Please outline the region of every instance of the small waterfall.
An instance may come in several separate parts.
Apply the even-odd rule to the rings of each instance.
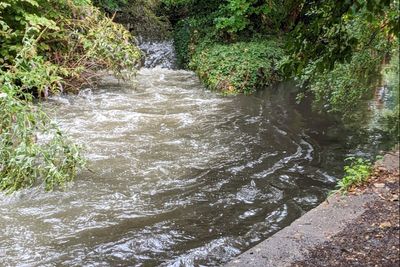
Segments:
[[[139,48],[144,52],[145,58],[143,66],[147,68],[153,68],[158,67],[170,69],[176,69],[176,59],[174,46],[172,40],[168,40],[166,41],[145,41],[139,42]]]

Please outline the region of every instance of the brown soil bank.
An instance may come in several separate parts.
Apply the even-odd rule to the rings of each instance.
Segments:
[[[400,266],[399,246],[400,231],[399,222],[399,151],[386,154],[382,161],[377,163],[368,185],[358,188],[346,196],[334,195],[330,197],[323,203],[300,218],[270,238],[242,254],[230,262],[225,266],[263,266],[267,267],[286,266],[394,266]]]

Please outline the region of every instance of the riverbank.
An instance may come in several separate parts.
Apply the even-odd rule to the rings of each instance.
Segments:
[[[336,194],[331,196],[324,202],[270,238],[242,254],[230,262],[225,266],[359,266],[398,266],[400,261],[399,254],[399,150],[389,153],[375,165],[374,171],[368,185],[360,187],[344,196]]]

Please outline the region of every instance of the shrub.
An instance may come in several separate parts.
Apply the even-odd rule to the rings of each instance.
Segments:
[[[365,102],[372,98],[374,91],[378,84],[380,73],[380,65],[381,57],[372,56],[371,51],[364,50],[354,54],[350,63],[337,63],[332,71],[326,70],[319,73],[313,68],[314,64],[310,64],[306,72],[312,73],[312,77],[309,81],[309,87],[314,96],[314,106],[319,111],[333,114],[344,119],[346,123],[359,122],[367,115]]]
[[[209,88],[221,91],[226,94],[233,94],[240,93],[251,94],[258,88],[270,85],[280,79],[279,64],[284,55],[283,49],[280,47],[279,41],[273,40],[266,41],[262,40],[255,40],[250,42],[239,42],[231,44],[227,44],[211,43],[199,48],[191,59],[189,66],[198,74],[200,78]]]
[[[68,140],[58,128],[56,125],[52,124],[50,120],[37,105],[34,105],[31,100],[32,95],[20,92],[13,84],[9,74],[0,72],[2,76],[2,84],[0,90],[0,190],[5,190],[10,193],[16,190],[34,185],[38,183],[43,183],[46,190],[51,190],[57,187],[63,187],[76,176],[78,168],[83,167],[84,161],[80,153],[80,148]]]
[[[180,21],[179,21],[175,28],[174,33],[174,43],[176,54],[178,67],[179,66],[187,69],[191,54],[189,50],[191,39],[191,28],[190,30],[189,20],[182,20]]]
[[[68,90],[77,90],[84,82],[92,82],[97,70],[106,68],[113,70],[116,75],[122,76],[123,70],[134,71],[141,55],[140,50],[131,44],[131,36],[122,26],[114,23],[86,0],[63,1],[59,0],[6,0],[0,3],[0,150],[0,189],[10,193],[19,189],[43,183],[45,190],[63,187],[76,176],[77,171],[84,165],[80,147],[72,143],[33,101],[33,96],[46,97],[50,94]]]
[[[58,0],[5,0],[0,7],[0,24],[3,29],[0,33],[0,40],[1,68],[5,70],[14,68],[16,56],[19,55],[27,64],[19,64],[19,71],[15,73],[20,75],[22,86],[32,89],[74,90],[86,83],[90,83],[95,75],[97,70],[106,68],[113,70],[115,74],[122,76],[122,70],[130,70],[126,73],[132,73],[139,61],[141,56],[140,50],[131,44],[131,35],[122,26],[114,23],[97,9],[92,6],[85,0],[66,1]],[[29,73],[39,66],[43,66],[54,76],[60,77],[55,81],[47,80],[48,84],[47,88],[35,88],[35,79],[46,80],[45,78],[33,77],[29,80]],[[20,54],[23,49],[25,54]],[[47,94],[52,92],[40,92]]]
[[[344,167],[345,174],[343,178],[337,183],[337,187],[338,191],[344,193],[348,191],[355,186],[361,185],[367,181],[371,173],[372,169],[372,165],[370,161],[359,158],[358,159],[351,157],[346,160],[351,161],[350,165]]]

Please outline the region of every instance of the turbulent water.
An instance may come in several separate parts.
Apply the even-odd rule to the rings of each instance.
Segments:
[[[147,68],[152,68],[157,67],[171,69],[176,69],[176,61],[174,45],[172,41],[155,42],[147,41],[141,41],[139,44],[140,49],[145,53],[146,57],[143,65]]]
[[[97,89],[82,91],[81,95],[55,98],[45,105],[60,124],[78,142],[85,145],[89,169],[82,172],[68,190],[44,193],[38,188],[25,190],[12,196],[0,196],[0,266],[182,266],[217,265],[226,261],[277,231],[323,200],[334,184],[345,153],[336,140],[326,136],[323,123],[309,113],[300,112],[289,100],[290,85],[283,85],[253,96],[222,97],[205,90],[192,72],[154,68],[139,71],[137,85],[120,84],[110,81]]]

